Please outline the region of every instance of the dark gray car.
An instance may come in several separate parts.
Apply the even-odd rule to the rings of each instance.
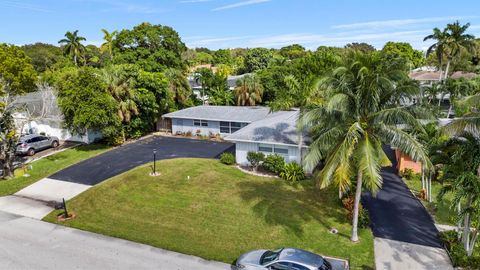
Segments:
[[[324,257],[304,250],[293,248],[283,248],[274,251],[268,250],[256,250],[248,252],[240,256],[236,262],[235,266],[237,270],[349,270],[349,265],[347,261],[333,258]]]
[[[22,136],[17,144],[16,151],[17,154],[33,156],[37,152],[51,147],[55,148],[59,146],[59,139],[53,136],[33,135],[26,135]]]

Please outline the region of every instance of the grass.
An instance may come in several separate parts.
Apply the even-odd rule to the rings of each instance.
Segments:
[[[432,181],[432,202],[424,201],[422,199],[422,202],[425,206],[434,219],[436,223],[441,224],[456,225],[455,218],[456,215],[454,211],[450,209],[451,200],[452,198],[451,194],[446,194],[441,202],[437,200],[437,196],[440,191],[442,187],[441,183]],[[406,180],[405,182],[410,189],[415,192],[420,192],[422,188],[421,178],[420,180]]]
[[[27,177],[23,176],[23,169],[17,169],[15,173],[16,177],[8,180],[0,180],[0,196],[10,195],[62,169],[79,162],[104,152],[110,149],[108,146],[96,144],[90,145],[83,145],[60,152],[30,163],[32,169],[27,172],[30,176]]]
[[[300,184],[290,185],[283,180],[250,175],[223,164],[216,160],[200,159],[174,159],[161,161],[157,163],[161,173],[160,177],[149,177],[150,163],[115,177],[96,186],[68,202],[70,211],[75,211],[77,218],[62,224],[80,229],[122,238],[208,259],[232,263],[240,254],[249,250],[261,248],[274,248],[290,246],[305,249],[321,254],[349,259],[353,269],[373,269],[374,262],[373,251],[373,237],[369,229],[361,229],[359,233],[361,241],[353,244],[349,239],[351,227],[346,217],[346,212],[341,206],[335,191],[316,191],[310,181],[304,181]],[[55,211],[44,219],[50,222],[57,222],[56,217],[61,211]],[[328,233],[331,228],[338,228],[339,234]]]

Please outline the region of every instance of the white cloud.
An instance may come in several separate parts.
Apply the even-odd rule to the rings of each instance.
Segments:
[[[357,23],[336,25],[332,26],[333,29],[349,29],[368,28],[373,29],[384,28],[401,27],[410,26],[427,23],[443,22],[448,21],[476,18],[479,16],[451,16],[447,17],[435,17],[425,18],[409,19],[389,20],[379,21],[361,22]]]
[[[52,12],[52,10],[47,9],[33,5],[32,5],[25,3],[14,1],[7,1],[1,0],[0,3],[1,6],[9,7],[19,9],[29,10],[33,11],[44,12]]]
[[[272,1],[270,0],[245,0],[247,1],[243,1],[227,5],[226,5],[212,9],[212,11],[218,11],[223,10],[236,8],[245,6],[258,4]]]

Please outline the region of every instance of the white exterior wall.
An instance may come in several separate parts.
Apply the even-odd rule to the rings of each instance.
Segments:
[[[102,138],[102,134],[100,132],[88,131],[84,136],[78,135],[72,135],[68,130],[53,124],[46,124],[35,121],[31,121],[23,126],[23,129],[21,130],[21,134],[27,134],[31,133],[38,134],[43,133],[47,136],[54,136],[58,138],[63,141],[72,141],[84,143],[92,143],[97,140]]]
[[[198,130],[200,130],[201,135],[220,134],[220,125],[219,121],[206,121],[208,122],[208,126],[207,127],[203,126],[195,126],[193,123],[193,119],[183,119],[173,118],[172,121],[172,133],[175,134],[179,132],[185,133],[189,131],[193,134],[191,135],[196,135]]]
[[[259,143],[251,142],[235,142],[236,146],[236,162],[239,164],[244,165],[248,165],[247,157],[247,153],[251,151],[254,152],[258,152],[259,150]],[[287,163],[296,161],[294,162],[300,163],[300,159],[298,153],[298,148],[297,146],[293,146],[277,145],[280,147],[284,148],[288,148],[288,155],[284,158]],[[273,145],[275,144],[270,144]]]

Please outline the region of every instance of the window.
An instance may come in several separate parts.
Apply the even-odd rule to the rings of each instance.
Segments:
[[[202,120],[194,119],[193,122],[194,126],[197,126],[208,127],[208,121],[206,120]]]
[[[288,148],[283,148],[275,146],[274,151],[276,153],[282,155],[288,155]]]
[[[278,154],[284,156],[288,156],[289,152],[287,147],[277,146],[278,145],[263,144],[259,144],[258,149],[259,152],[262,152],[268,155],[269,154],[274,154],[272,153]]]
[[[243,127],[247,125],[247,123],[233,122],[229,122],[221,121],[220,124],[220,132],[223,133],[233,133],[239,130]]]
[[[289,267],[289,263],[285,262],[279,262],[277,263],[273,263],[275,264],[270,265],[270,269],[275,270],[288,270],[292,268]]]
[[[270,145],[260,144],[258,148],[259,153],[260,152],[269,153],[273,153],[273,145]]]
[[[294,270],[309,270],[309,268],[303,266],[295,263],[291,263],[291,269]]]

